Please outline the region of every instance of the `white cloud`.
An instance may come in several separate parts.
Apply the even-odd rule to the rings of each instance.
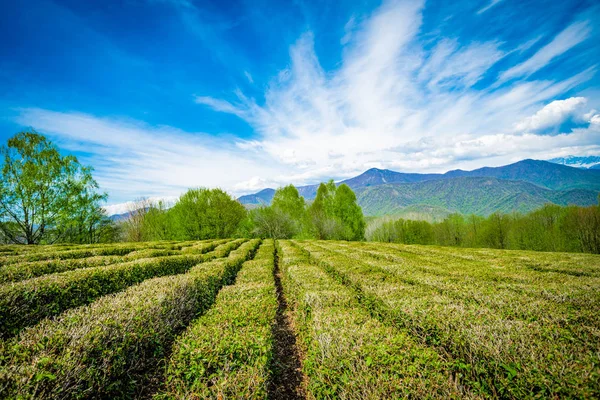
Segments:
[[[477,11],[477,14],[481,14],[485,12],[493,7],[502,1],[503,0],[491,0],[487,5]]]
[[[253,77],[252,76],[248,71],[244,71],[244,74],[250,84],[254,83]]]
[[[245,147],[268,153],[282,165],[301,172],[288,177],[315,181],[327,173],[333,178],[363,171],[370,166],[386,167],[412,171],[437,171],[511,162],[518,158],[546,158],[544,153],[558,146],[581,148],[575,139],[597,138],[596,133],[548,136],[524,135],[515,132],[515,125],[538,112],[545,105],[592,78],[596,72],[595,65],[564,80],[529,81],[526,77],[497,87],[488,81],[483,87],[478,87],[494,65],[506,55],[498,41],[462,43],[457,39],[440,38],[433,46],[423,47],[420,36],[423,1],[389,1],[360,23],[353,21],[352,34],[344,47],[342,61],[336,70],[324,71],[315,52],[313,34],[307,31],[290,48],[290,65],[271,80],[262,105],[238,92],[234,113],[250,123],[260,136]],[[589,27],[586,22],[572,25],[511,74],[522,77],[538,69],[554,57],[587,37]],[[221,112],[227,107],[212,107]],[[598,145],[587,141],[587,147]]]
[[[586,98],[582,97],[574,97],[564,100],[556,100],[543,107],[543,108],[530,117],[525,118],[516,125],[516,130],[521,131],[536,131],[555,126],[565,121],[568,117],[572,116],[578,111],[580,111],[582,106],[586,104]]]
[[[356,26],[356,20],[355,16],[352,16],[345,25],[344,28],[344,35],[340,40],[341,45],[346,45],[351,40],[353,31]]]
[[[80,113],[65,113],[33,108],[21,109],[16,121],[22,125],[35,127],[38,131],[47,134],[66,150],[84,152],[92,156],[83,157],[82,162],[95,166],[94,174],[102,189],[109,192],[111,202],[135,199],[141,197],[161,197],[176,196],[192,186],[220,187],[231,191],[238,182],[256,176],[267,176],[286,171],[275,166],[269,158],[264,159],[257,155],[251,156],[237,148],[233,138],[215,138],[205,134],[185,132],[168,126],[150,127],[138,121],[102,118]]]
[[[444,39],[440,41],[432,51],[430,56],[419,72],[419,79],[426,82],[429,89],[434,89],[437,87],[442,87],[449,88],[459,86],[472,86],[478,82],[489,68],[502,58],[504,54],[498,48],[498,43],[474,43],[460,48],[456,41]]]
[[[243,118],[245,115],[244,111],[230,103],[226,101],[215,98],[208,96],[195,96],[195,102],[198,104],[202,104],[210,107],[217,111],[233,114]]]
[[[530,58],[524,62],[513,67],[501,74],[500,81],[503,81],[524,76],[528,76],[539,70],[549,64],[552,60],[561,55],[590,37],[591,29],[587,21],[580,21],[572,24],[561,32],[548,44],[540,49]]]
[[[120,196],[116,201],[133,199],[141,196],[172,197],[193,186],[219,186],[239,194],[291,183],[301,185],[331,178],[347,178],[372,167],[421,172],[443,172],[450,169],[500,165],[526,158],[546,159],[564,154],[596,154],[600,152],[600,115],[594,112],[582,117],[590,126],[550,136],[536,134],[538,129],[556,124],[573,115],[580,117],[584,98],[571,93],[595,75],[595,65],[561,80],[530,80],[532,74],[589,36],[590,24],[584,21],[572,24],[526,61],[507,69],[497,85],[489,79],[495,76],[496,64],[509,62],[508,52],[499,41],[462,43],[461,38],[435,38],[433,42],[423,43],[421,24],[424,1],[386,1],[369,16],[351,19],[346,28],[342,58],[335,70],[325,71],[315,51],[313,33],[305,32],[290,48],[290,64],[271,79],[260,103],[236,89],[228,100],[204,95],[194,97],[195,102],[219,112],[235,115],[252,126],[258,136],[248,140],[186,132],[170,127],[151,127],[139,122],[36,109],[22,109],[17,121],[51,135],[69,150],[82,150],[94,155],[90,160],[96,167],[96,175],[103,188]],[[532,46],[539,38],[524,38],[524,44],[513,50],[513,54]]]

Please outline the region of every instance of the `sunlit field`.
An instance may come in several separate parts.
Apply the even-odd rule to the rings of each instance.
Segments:
[[[102,245],[0,246],[0,398],[152,398],[156,399],[251,398],[381,399],[388,398],[595,398],[600,397],[600,256],[594,255],[333,241],[236,239],[178,242],[119,243]]]

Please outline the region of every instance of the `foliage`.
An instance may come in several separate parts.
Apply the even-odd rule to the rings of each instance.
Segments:
[[[329,239],[360,240],[364,240],[365,224],[361,208],[356,204],[356,197],[353,191],[344,183],[337,188],[335,184],[332,180],[327,183],[322,183],[319,187],[314,201],[310,206],[309,211],[314,227],[317,239]]]
[[[242,205],[221,189],[191,189],[181,196],[170,212],[174,221],[177,239],[196,240],[231,237],[236,230],[240,222],[245,216],[246,211]]]
[[[90,303],[100,296],[116,292],[152,277],[182,273],[197,264],[216,257],[221,249],[217,248],[214,253],[191,255],[168,256],[149,259],[144,259],[110,265],[80,269],[55,274],[51,274],[7,285],[0,286],[0,320],[4,321],[0,328],[0,338],[16,334],[23,328],[34,324],[46,317],[58,314],[67,309]],[[228,252],[240,245],[243,240],[239,240],[219,246]],[[205,250],[212,250],[211,246],[207,246]]]
[[[172,239],[175,237],[174,219],[172,213],[169,213],[169,209],[166,203],[162,201],[155,202],[143,198],[137,200],[130,205],[127,217],[122,223],[122,237],[124,241],[131,242],[154,241]]]
[[[331,277],[343,283],[360,303],[383,323],[400,331],[406,331],[422,345],[438,353],[446,361],[443,365],[466,397],[515,398],[597,398],[600,394],[598,383],[598,338],[588,333],[600,326],[597,310],[600,306],[600,260],[599,256],[550,253],[514,252],[436,247],[407,246],[378,243],[318,242],[311,241],[298,243],[303,250],[310,253],[311,260]],[[322,282],[324,278],[315,278],[310,281]],[[316,326],[327,326],[323,321]]]
[[[270,206],[272,207],[262,207],[249,211],[250,231],[250,235],[255,237],[277,239],[292,238],[296,232],[296,224],[284,212],[277,208]]]
[[[269,366],[272,355],[272,335],[271,331],[277,307],[273,278],[274,250],[273,241],[268,241],[261,246],[253,260],[245,262],[237,276],[235,284],[221,290],[213,307],[204,315],[196,320],[176,342],[166,370],[164,387],[155,398],[160,399],[191,398],[265,398],[267,393],[267,381],[269,377]]]
[[[42,242],[72,241],[78,243],[91,243],[99,241],[102,234],[98,232],[98,227],[106,224],[105,217],[99,205],[107,196],[97,192],[98,186],[91,174],[91,167],[82,166],[73,155],[62,156],[57,148],[45,137],[33,131],[18,133],[8,140],[7,146],[1,147],[2,166],[0,173],[0,229],[3,235],[3,240],[18,243],[36,244]]]
[[[153,202],[147,199],[140,199],[131,205],[126,219],[122,222],[123,240],[137,242],[163,240],[200,240],[226,238],[234,236],[242,222],[246,217],[246,211],[242,205],[221,189],[210,189],[201,188],[189,190],[181,196],[173,207],[169,208],[165,202]]]
[[[308,237],[310,234],[310,225],[306,206],[304,198],[299,193],[296,187],[292,185],[289,185],[285,187],[277,189],[274,195],[271,205],[275,212],[287,220],[291,226],[291,235],[288,237]]]
[[[199,313],[203,312],[213,303],[219,289],[226,284],[230,284],[244,261],[252,256],[260,242],[256,240],[244,244],[225,259],[215,260],[204,265],[193,268],[186,274],[148,280],[113,296],[107,296],[88,306],[75,309],[54,320],[45,320],[39,325],[23,332],[19,337],[5,345],[3,357],[8,367],[0,369],[0,385],[6,397],[59,399],[68,398],[122,398],[127,399],[135,397],[151,377],[146,374],[167,352],[176,335]]]
[[[287,242],[281,242],[281,266],[284,277],[284,290],[292,305],[294,320],[305,357],[303,363],[303,369],[308,381],[309,398],[326,399],[350,398],[355,399],[420,398],[450,398],[458,396],[458,391],[443,372],[444,362],[434,350],[418,344],[405,330],[397,330],[380,322],[362,308],[351,290],[327,274],[318,266],[310,260],[310,255]]]
[[[0,328],[7,332],[0,341],[0,398],[49,398],[268,398],[281,365],[291,365],[286,354],[298,354],[301,359],[301,391],[309,398],[599,398],[599,340],[593,333],[600,329],[600,256],[596,255],[336,241],[280,240],[276,255],[272,241],[238,239],[179,242],[166,241],[109,245],[0,245],[0,272],[21,267],[39,275],[69,267],[73,270],[0,285]],[[539,211],[525,223],[541,233],[527,245],[562,246],[553,232],[567,223],[578,224],[580,216],[590,225],[581,235],[594,244],[594,219],[583,213],[569,211],[566,218],[555,206]],[[471,230],[483,241],[498,237],[488,232],[484,218],[456,217],[432,233],[463,247],[472,240]],[[86,271],[120,271],[123,286],[106,290],[101,284],[112,285],[112,274],[92,275],[88,285]],[[27,322],[17,329],[19,312],[36,318],[35,307],[50,309],[49,318]],[[26,287],[32,288],[10,311],[3,309],[15,292]],[[276,261],[281,271],[282,294],[274,291]],[[290,330],[286,341],[274,341],[273,332],[280,332],[283,324]],[[285,323],[275,316],[278,295],[284,310]],[[198,257],[189,267],[177,267],[178,263]],[[410,221],[405,221],[403,234],[413,232]],[[160,272],[160,265],[175,267],[169,272]],[[428,235],[405,237],[415,242]],[[99,260],[115,264],[91,266]],[[67,298],[79,299],[76,304],[66,304]],[[509,233],[507,243],[517,240]]]
[[[466,216],[458,214],[451,214],[441,222],[433,223],[400,219],[394,220],[388,217],[371,221],[367,230],[367,239],[373,241],[402,243],[407,244],[434,244],[448,246],[471,247],[488,247],[492,248],[546,251],[559,251],[600,253],[600,205],[587,207],[572,206],[564,207],[548,204],[528,214],[509,214],[494,213],[486,218],[474,215]]]
[[[295,186],[291,185],[279,189],[275,192],[271,206],[263,206],[250,210],[248,217],[241,225],[241,229],[238,233],[244,236],[279,239],[305,239],[312,238],[327,239],[360,240],[364,239],[365,224],[361,209],[356,203],[356,196],[348,186],[343,184],[338,187],[331,181],[319,186],[315,200],[308,207]]]

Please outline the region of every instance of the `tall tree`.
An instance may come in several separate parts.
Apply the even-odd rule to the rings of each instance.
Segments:
[[[335,191],[334,202],[334,215],[336,220],[341,224],[342,230],[340,239],[349,240],[363,240],[365,232],[365,223],[362,210],[356,201],[356,196],[350,187],[345,184],[341,184]]]
[[[365,231],[365,223],[361,208],[356,202],[356,196],[349,186],[343,184],[337,187],[331,179],[328,183],[321,183],[317,191],[316,197],[309,209],[309,211],[315,231],[315,236],[319,239],[363,240]]]
[[[309,209],[309,213],[314,227],[316,238],[321,240],[326,239],[330,239],[335,229],[335,224],[331,217],[333,213],[333,201],[336,189],[335,184],[332,180],[326,184],[322,182],[318,188],[316,196]]]
[[[181,196],[171,212],[174,216],[179,238],[187,240],[198,240],[214,238],[224,238],[231,237],[236,231],[240,223],[246,217],[246,211],[242,205],[221,189],[212,189],[201,188],[197,189],[191,189]]]
[[[277,189],[272,200],[271,206],[275,211],[275,215],[279,215],[288,220],[288,225],[291,230],[291,236],[303,236],[308,233],[308,217],[304,198],[300,195],[296,187],[292,185],[289,185],[285,187]]]
[[[105,195],[96,193],[97,185],[91,175],[92,169],[81,165],[73,155],[62,156],[56,146],[44,136],[34,131],[19,132],[8,140],[7,146],[0,148],[2,163],[0,174],[0,228],[8,240],[15,243],[35,244],[45,240],[53,243],[61,239],[60,232],[66,232],[59,227],[75,217],[76,210],[83,208],[99,210],[99,201],[104,199]]]

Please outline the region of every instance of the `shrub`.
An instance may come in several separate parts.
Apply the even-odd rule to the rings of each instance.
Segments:
[[[272,340],[271,327],[274,321],[277,305],[273,278],[274,250],[273,241],[268,241],[260,247],[254,260],[245,262],[236,279],[236,283],[221,290],[213,307],[204,315],[195,321],[179,339],[176,343],[167,368],[164,387],[156,398],[164,399],[179,398],[265,398],[269,371],[269,364],[272,354]]]
[[[451,381],[444,360],[431,348],[417,344],[407,331],[397,330],[383,324],[362,308],[350,290],[330,277],[317,266],[310,262],[308,254],[293,246],[289,242],[281,241],[281,248],[284,291],[293,308],[295,323],[304,354],[303,369],[308,379],[309,397],[318,399],[351,398],[356,399],[371,398],[375,399],[392,398],[449,398],[459,396],[459,391]]]
[[[598,279],[592,270],[598,268],[598,260],[591,256],[577,255],[577,262],[570,261],[575,255],[420,247],[412,246],[306,242],[301,245],[324,270],[347,285],[366,308],[383,322],[409,332],[423,344],[436,348],[452,362],[453,373],[457,380],[478,395],[506,398],[597,398],[600,394],[598,383],[598,339],[589,333],[599,325],[597,310],[600,302],[597,291]],[[592,262],[597,266],[584,269],[578,265]]]
[[[4,321],[0,328],[0,337],[6,337],[17,333],[20,329],[34,324],[46,317],[58,314],[67,309],[90,303],[97,298],[103,295],[116,292],[136,283],[141,282],[151,277],[169,275],[185,272],[194,265],[216,257],[223,257],[241,244],[244,240],[238,240],[219,246],[211,253],[195,255],[188,255],[164,257],[137,260],[125,263],[76,270],[43,276],[20,282],[0,286],[0,320]]]
[[[148,280],[119,293],[102,298],[90,305],[68,311],[57,319],[46,319],[38,325],[22,332],[19,337],[2,345],[2,367],[0,371],[0,385],[6,398],[38,398],[53,399],[76,398],[132,398],[140,395],[140,391],[156,371],[157,363],[164,357],[176,335],[196,316],[210,306],[222,285],[232,282],[242,263],[251,256],[260,243],[256,240],[245,243],[230,253],[228,258],[214,260],[192,268],[188,273]]]

